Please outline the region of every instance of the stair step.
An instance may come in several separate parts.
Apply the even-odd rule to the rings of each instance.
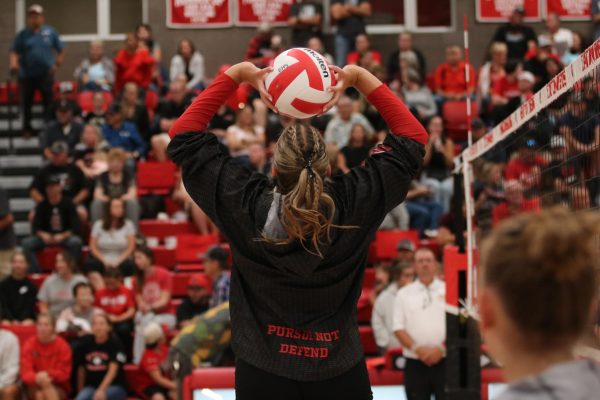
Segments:
[[[28,198],[11,198],[9,201],[10,210],[13,212],[20,212],[24,211],[28,212],[33,209],[36,205],[34,201],[32,199]]]
[[[13,224],[14,230],[16,235],[21,237],[30,235],[31,233],[31,227],[28,221],[18,221],[20,222],[16,222]]]
[[[32,167],[41,168],[44,163],[42,155],[20,155],[22,156],[14,155],[8,155],[0,157],[0,168],[9,168],[28,167]]]
[[[22,176],[24,175],[29,176],[33,176],[39,171],[39,167],[14,167],[9,168],[4,168],[0,169],[0,176]]]
[[[8,198],[17,197],[28,197],[30,192],[29,188],[9,188],[3,187],[7,193]]]
[[[28,189],[34,177],[30,176],[0,176],[0,186],[7,190],[14,189]]]

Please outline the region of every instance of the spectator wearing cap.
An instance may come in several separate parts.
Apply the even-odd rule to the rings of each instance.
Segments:
[[[31,109],[35,92],[39,90],[42,96],[46,120],[49,119],[49,109],[53,96],[54,77],[64,58],[64,46],[59,37],[58,33],[51,27],[45,24],[43,8],[37,4],[32,4],[27,11],[27,26],[17,34],[11,46],[10,53],[10,67],[11,73],[18,74],[19,78],[21,93],[23,124],[23,134],[31,134]]]
[[[408,239],[403,239],[398,242],[397,247],[397,254],[394,260],[394,264],[412,263],[414,259],[414,253],[416,249],[414,244],[412,240]]]
[[[55,99],[50,106],[48,114],[51,120],[56,119],[57,111],[60,106],[64,107],[65,103],[71,110],[74,118],[79,120],[82,113],[82,111],[78,103],[74,99],[76,96],[75,89],[76,89],[71,81],[60,82],[58,89],[58,93]]]
[[[398,36],[397,43],[398,49],[393,52],[390,56],[387,63],[387,76],[390,81],[399,80],[401,79],[400,72],[406,69],[416,72],[421,79],[426,76],[426,61],[422,52],[413,46],[412,35],[410,32],[401,32]]]
[[[212,283],[206,275],[202,274],[195,274],[191,276],[188,285],[188,295],[177,308],[176,313],[178,327],[181,328],[189,324],[194,317],[201,314],[207,310],[210,299],[212,295]]]
[[[546,19],[546,27],[547,31],[542,34],[537,38],[539,42],[543,36],[551,43],[553,53],[554,53],[561,57],[573,46],[573,33],[571,30],[560,27],[560,18],[558,14],[554,13],[549,13]]]
[[[358,35],[366,32],[366,23],[365,18],[371,16],[372,8],[369,0],[332,0],[330,9],[331,17],[336,21],[337,31],[335,36],[336,64],[341,67],[345,65],[347,56],[350,52],[355,50],[355,40]]]
[[[135,161],[141,157],[144,156],[147,148],[146,144],[140,135],[135,125],[130,122],[124,121],[122,113],[122,107],[120,103],[114,101],[110,106],[106,114],[106,123],[102,127],[102,135],[111,148],[121,148],[127,153],[128,161],[127,165],[133,172],[135,169]]]
[[[4,400],[21,400],[21,393],[19,384],[20,348],[18,338],[11,332],[4,329],[0,329],[0,398]]]
[[[106,269],[103,276],[104,283],[104,287],[95,291],[95,298],[94,305],[102,310],[107,316],[113,327],[113,331],[124,346],[127,359],[131,360],[131,354],[133,341],[132,334],[134,328],[135,302],[133,292],[123,284],[122,276],[118,268]]]
[[[28,273],[28,265],[25,255],[20,251],[15,251],[10,259],[11,263],[11,268],[10,275],[5,279],[0,282],[0,320],[2,324],[23,325],[33,325],[37,312],[37,288],[33,282],[27,277]]]
[[[394,304],[398,290],[414,281],[415,277],[415,272],[413,266],[413,259],[409,261],[405,261],[393,264],[390,268],[390,283],[377,297],[375,301],[372,313],[371,323],[376,343],[382,353],[389,349],[402,346],[401,345],[394,333],[393,323],[394,315]]]
[[[423,121],[436,115],[438,111],[436,103],[430,90],[423,83],[421,77],[417,71],[411,68],[403,72],[403,84],[401,88],[405,103],[418,117],[422,121]]]
[[[536,79],[536,83],[540,83],[542,81],[547,81],[548,75],[547,77],[546,63],[549,58],[554,58],[557,62],[561,59],[553,51],[551,41],[545,36],[540,36],[538,46],[530,51],[524,64],[524,69],[533,73]]]
[[[140,47],[138,38],[135,33],[128,33],[123,48],[117,54],[113,61],[115,68],[115,92],[120,93],[126,83],[131,82],[135,83],[144,90],[148,88],[153,78],[153,70],[156,62],[146,45]]]
[[[40,270],[35,252],[43,250],[46,246],[59,246],[67,250],[75,259],[79,259],[82,245],[82,241],[80,237],[80,219],[78,215],[76,206],[70,198],[63,195],[63,190],[60,184],[60,178],[56,176],[51,176],[44,181],[45,189],[45,196],[36,206],[31,230],[33,234],[22,241],[22,247],[28,261],[30,271],[39,274]]]
[[[74,77],[78,82],[81,91],[110,91],[115,79],[114,63],[104,55],[104,43],[99,40],[95,40],[90,43],[87,57],[81,61],[74,73]]]
[[[309,1],[301,0],[292,5],[290,8],[287,21],[290,28],[292,28],[291,43],[292,47],[306,47],[309,40],[315,36],[319,37],[322,35],[321,28],[323,9],[321,4],[314,1]]]
[[[473,66],[469,64],[469,71],[470,81],[467,86],[465,70],[467,65],[463,58],[463,52],[461,48],[455,45],[446,47],[446,58],[445,62],[437,67],[434,74],[436,97],[439,108],[444,101],[453,100],[462,100],[473,93],[475,88],[475,79]]]
[[[229,253],[224,249],[218,246],[212,246],[207,252],[204,257],[204,267],[206,275],[212,280],[212,296],[209,303],[210,308],[215,307],[225,302],[229,301],[230,289],[230,275],[228,261]]]
[[[11,211],[8,196],[6,190],[0,186],[0,280],[10,273],[10,263],[9,261],[12,256],[16,242],[16,238],[13,225],[14,217]]]
[[[62,100],[56,109],[56,119],[48,123],[46,127],[42,132],[40,136],[40,147],[44,150],[44,155],[47,159],[51,158],[51,152],[50,148],[54,143],[59,141],[66,142],[69,148],[69,152],[73,153],[76,145],[80,142],[83,126],[79,121],[74,120],[73,110],[72,105],[66,100]]]
[[[536,34],[532,28],[522,23],[525,15],[525,9],[521,6],[517,6],[510,16],[508,22],[497,29],[493,37],[493,42],[501,42],[506,44],[508,49],[508,59],[523,60],[527,52],[536,46]]]
[[[140,363],[140,367],[142,374],[139,385],[143,394],[149,399],[154,400],[176,400],[176,387],[175,383],[169,376],[169,370],[166,366],[168,365],[169,348],[167,344],[164,332],[160,324],[153,322],[144,328],[144,333],[145,349]]]
[[[537,186],[541,167],[545,165],[544,159],[538,154],[535,153],[538,146],[537,141],[531,137],[523,137],[518,144],[518,148],[515,156],[507,164],[504,175],[506,180],[515,180],[520,182],[524,188],[528,189]]]
[[[422,248],[416,251],[414,261],[414,268],[418,279],[398,290],[393,307],[393,327],[396,337],[404,349],[402,354],[406,357],[405,374],[405,387],[407,398],[414,400],[429,400],[433,395],[436,400],[445,399],[445,358],[446,322],[445,311],[446,303],[445,296],[446,290],[444,282],[436,278],[438,271],[438,264],[434,254],[429,248]]]
[[[540,205],[539,198],[534,198],[528,199],[524,197],[524,187],[519,180],[508,180],[504,186],[505,192],[505,201],[495,206],[492,212],[492,223],[494,227],[504,220],[516,215],[527,212],[536,212],[540,210]]]

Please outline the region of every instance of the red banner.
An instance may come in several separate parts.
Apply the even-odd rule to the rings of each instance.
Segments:
[[[236,0],[237,6],[237,18],[236,25],[245,26],[256,26],[265,22],[275,26],[280,25],[287,25],[288,14],[291,5],[294,4],[295,0]]]
[[[230,0],[166,0],[167,12],[167,27],[172,28],[211,28],[228,27],[232,26],[232,18],[231,13]]]
[[[478,22],[506,22],[510,16],[517,7],[524,7],[525,11],[525,21],[540,21],[542,17],[541,10],[540,0],[476,0],[476,13]]]
[[[591,15],[591,0],[546,0],[546,11],[548,14],[553,13],[558,14],[562,20],[579,20],[590,21]]]

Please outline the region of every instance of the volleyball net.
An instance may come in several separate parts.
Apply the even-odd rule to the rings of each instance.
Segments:
[[[522,90],[519,97],[510,101],[514,111],[498,110],[506,112],[506,118],[464,150],[461,156],[465,196],[465,210],[467,225],[468,283],[466,309],[473,311],[477,294],[477,277],[478,273],[477,252],[478,243],[501,221],[516,214],[535,211],[560,205],[574,211],[591,210],[600,210],[600,40],[594,43],[570,64],[553,76],[546,84],[534,82],[540,89],[535,93]],[[530,81],[534,76],[525,74],[522,78]]]

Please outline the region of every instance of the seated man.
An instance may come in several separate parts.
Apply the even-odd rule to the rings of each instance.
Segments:
[[[497,226],[503,220],[516,215],[526,212],[536,212],[540,210],[540,203],[538,198],[526,199],[523,195],[523,185],[517,180],[510,180],[505,185],[505,195],[506,201],[494,207],[492,212],[493,218],[493,226]]]
[[[504,173],[505,179],[509,181],[514,180],[519,181],[525,190],[537,187],[538,186],[541,173],[541,169],[546,163],[540,154],[536,154],[537,145],[537,141],[531,137],[523,137],[518,144],[518,148],[515,156],[508,163]]]
[[[468,89],[467,87],[465,73],[466,64],[463,58],[462,50],[457,46],[449,46],[446,50],[446,62],[438,66],[435,72],[435,87],[439,109],[444,101],[449,100],[462,100],[471,95],[475,88],[475,79],[473,67],[469,64],[469,71],[470,81]]]
[[[80,224],[75,205],[69,197],[64,198],[58,177],[52,176],[46,182],[46,197],[35,207],[35,215],[32,224],[32,231],[33,235],[23,240],[22,244],[23,250],[29,264],[30,272],[35,273],[40,272],[36,252],[40,251],[46,247],[53,245],[62,247],[69,251],[74,258],[78,260],[81,252],[82,241],[79,236]]]
[[[30,196],[38,205],[46,198],[45,193],[46,188],[50,180],[57,181],[61,189],[63,197],[70,199],[77,208],[77,214],[80,218],[82,222],[87,220],[87,210],[85,207],[85,202],[90,194],[87,188],[85,176],[81,170],[75,165],[69,162],[68,147],[64,141],[55,141],[50,148],[49,157],[49,163],[38,171],[33,180],[30,189]]]
[[[126,151],[128,156],[128,166],[131,170],[135,171],[135,161],[146,153],[146,145],[134,124],[123,120],[121,103],[115,102],[110,105],[106,115],[106,123],[102,127],[102,135],[111,148],[119,147]]]
[[[72,106],[66,101],[61,101],[56,110],[56,119],[48,123],[45,129],[40,133],[40,146],[44,153],[45,158],[49,160],[52,158],[51,147],[55,142],[62,141],[68,143],[70,153],[74,152],[75,147],[80,140],[83,129],[83,125],[74,118]]]
[[[177,325],[181,328],[189,324],[194,317],[203,313],[208,309],[209,300],[212,294],[212,289],[210,280],[205,274],[195,274],[190,279],[188,285],[188,295],[178,307],[176,311]]]
[[[92,333],[91,327],[93,317],[103,311],[94,306],[94,297],[91,285],[86,282],[79,282],[73,288],[73,292],[74,304],[61,312],[56,323],[56,331],[62,334],[66,334],[70,337],[80,337]]]
[[[21,400],[21,395],[18,383],[19,369],[20,365],[19,354],[19,342],[16,336],[8,330],[0,329],[0,399],[5,400]]]

